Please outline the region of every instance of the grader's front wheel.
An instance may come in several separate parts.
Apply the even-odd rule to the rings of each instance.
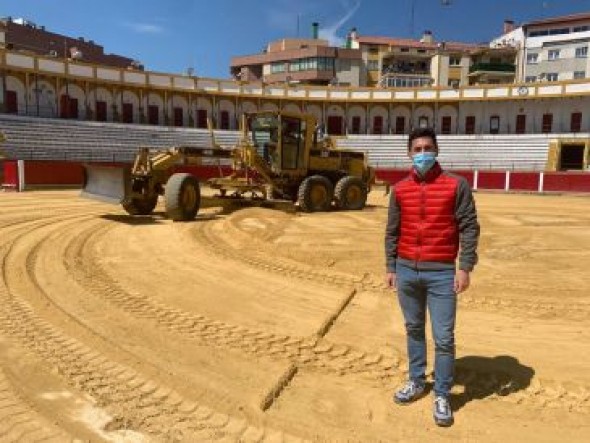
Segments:
[[[200,205],[200,188],[198,180],[192,175],[187,173],[176,173],[171,176],[166,184],[165,193],[165,207],[167,216],[174,221],[184,221],[193,220],[197,215]]]
[[[153,211],[157,204],[158,195],[156,193],[155,195],[142,198],[127,198],[121,203],[126,212],[131,215],[150,215]]]

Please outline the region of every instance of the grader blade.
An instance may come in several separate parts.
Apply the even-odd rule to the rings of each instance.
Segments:
[[[130,177],[130,169],[123,167],[100,166],[94,165],[84,165],[84,185],[81,194],[81,196],[114,204],[120,204],[129,192],[131,180]]]

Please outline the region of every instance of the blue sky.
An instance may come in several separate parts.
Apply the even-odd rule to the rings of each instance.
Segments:
[[[590,12],[590,0],[450,0],[451,6],[442,6],[442,0],[254,0],[250,1],[230,0],[83,0],[0,0],[0,16],[24,17],[53,32],[90,39],[103,46],[106,53],[115,53],[140,60],[148,70],[176,73],[184,72],[192,66],[196,75],[207,77],[228,78],[230,57],[259,53],[269,41],[287,37],[310,36],[312,21],[320,22],[322,36],[338,42],[352,26],[356,27],[361,35],[397,37],[419,37],[423,30],[430,29],[438,41],[486,42],[501,34],[503,21],[508,18],[520,23],[542,18],[580,12]],[[412,3],[414,12],[412,21]]]

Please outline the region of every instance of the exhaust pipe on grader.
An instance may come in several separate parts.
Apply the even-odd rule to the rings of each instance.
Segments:
[[[198,213],[201,200],[200,183],[197,177],[188,173],[173,173],[176,165],[199,165],[204,158],[231,161],[232,171],[230,175],[209,179],[205,184],[219,191],[219,198],[267,204],[287,204],[293,208],[296,203],[304,212],[327,211],[333,207],[346,210],[359,210],[365,207],[367,195],[375,181],[375,171],[368,165],[366,153],[358,151],[336,149],[329,137],[319,137],[316,118],[312,115],[281,112],[259,112],[243,116],[241,124],[242,136],[234,148],[224,148],[216,144],[212,134],[213,148],[183,146],[157,151],[140,148],[131,167],[121,168],[85,164],[85,180],[82,196],[120,204],[131,215],[147,215],[152,213],[161,194],[164,198],[166,215],[174,221],[193,220]]]

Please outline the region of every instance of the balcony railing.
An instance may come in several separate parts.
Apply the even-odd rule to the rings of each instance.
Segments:
[[[516,68],[515,64],[505,63],[475,63],[469,68],[469,72],[471,73],[480,71],[495,72],[516,73]]]

